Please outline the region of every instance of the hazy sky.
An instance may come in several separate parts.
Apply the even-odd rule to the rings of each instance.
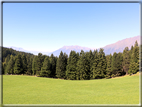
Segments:
[[[139,7],[140,7],[139,3],[4,3],[3,6],[3,46],[6,47],[12,46],[16,47],[20,47],[27,50],[46,51],[54,51],[64,46],[77,45],[85,47],[94,48],[104,47],[105,46],[123,39],[140,35],[140,20]]]

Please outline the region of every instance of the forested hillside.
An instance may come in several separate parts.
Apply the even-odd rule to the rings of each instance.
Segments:
[[[3,58],[2,63],[2,68],[3,74],[10,74],[14,75],[15,74],[19,75],[20,74],[35,75],[41,77],[47,77],[60,78],[72,80],[84,80],[95,79],[108,78],[112,78],[117,76],[121,76],[127,74],[131,75],[137,73],[139,70],[139,47],[137,41],[136,41],[133,47],[132,45],[130,50],[127,46],[123,51],[123,53],[116,53],[116,52],[112,55],[105,55],[104,51],[105,50],[101,48],[99,51],[97,50],[86,52],[85,53],[82,49],[80,53],[79,52],[71,51],[69,56],[61,51],[59,57],[55,57],[52,53],[51,56],[43,55],[40,52],[38,55],[34,55],[29,53],[15,51],[15,50],[7,48],[3,48],[2,54]]]

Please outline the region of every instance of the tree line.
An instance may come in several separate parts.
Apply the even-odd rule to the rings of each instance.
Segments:
[[[137,73],[139,70],[139,61],[140,63],[139,56],[139,47],[137,41],[136,41],[133,47],[132,45],[130,50],[127,46],[122,53],[120,51],[119,53],[113,52],[115,53],[109,55],[105,55],[104,51],[101,47],[99,51],[97,49],[93,51],[85,52],[82,49],[80,53],[79,52],[71,51],[69,55],[69,56],[61,51],[59,57],[55,57],[52,53],[51,56],[46,55],[42,55],[42,53],[37,54],[39,55],[35,55],[28,53],[15,51],[14,49],[3,48],[2,73],[5,74],[13,74],[20,75],[18,74],[35,75],[41,77],[61,78],[69,80],[86,80],[95,79],[108,78],[112,78],[118,76],[127,75],[127,74],[131,75]]]

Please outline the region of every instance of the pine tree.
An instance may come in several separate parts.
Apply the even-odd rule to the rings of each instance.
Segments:
[[[10,61],[8,63],[6,70],[8,74],[14,74],[14,63],[15,65],[14,59],[12,54],[10,57]]]
[[[23,70],[22,63],[21,55],[19,55],[21,54],[17,55],[14,67],[14,73],[17,74],[21,74]]]
[[[27,71],[27,60],[25,54],[23,54],[22,59],[23,70],[23,74],[25,74]]]
[[[130,48],[126,47],[123,52],[123,64],[122,62],[123,66],[123,69],[127,76],[129,68],[130,64],[130,56],[129,49]]]
[[[97,50],[98,49],[94,50],[93,55],[94,53],[94,59],[92,67],[93,68],[91,72],[92,75],[91,78],[94,79],[96,78],[97,71],[97,67],[99,62],[99,54]]]
[[[45,58],[43,64],[43,68],[42,66],[40,76],[43,77],[50,77],[51,75],[51,66],[50,61],[48,56],[46,57]]]
[[[90,72],[89,74],[90,69],[89,65],[88,56],[84,53],[83,52],[79,59],[77,63],[77,71],[79,75],[76,75],[76,79],[79,80],[80,79],[81,80],[90,79]]]
[[[41,71],[41,67],[43,66],[43,60],[42,53],[38,53],[37,59],[36,62],[36,66],[37,72],[36,70],[36,75],[39,76]]]
[[[137,41],[136,41],[134,45],[134,47],[131,53],[131,59],[128,73],[131,75],[132,74],[134,74],[138,72],[139,70],[139,49]]]
[[[26,74],[31,75],[33,74],[32,69],[32,56],[31,58],[30,56],[29,61],[27,64],[27,70]]]
[[[66,79],[75,80],[76,79],[77,69],[77,62],[79,57],[78,54],[77,55],[75,51],[71,51],[68,59],[67,66],[66,75]]]
[[[86,56],[88,64],[87,66],[89,67],[89,71],[87,72],[88,78],[88,79],[92,78],[92,72],[93,68],[94,56],[91,50],[88,52],[86,52]]]
[[[35,75],[37,70],[37,65],[36,67],[37,63],[37,57],[36,55],[33,59],[32,64],[32,69],[33,75]]]
[[[112,64],[111,66],[112,60],[112,55],[110,55],[112,54],[108,55],[107,65],[106,74],[106,78],[110,78],[112,74],[112,69],[111,71]]]
[[[55,77],[56,75],[56,62],[57,62],[56,58],[52,53],[50,57],[51,69],[51,77]]]
[[[67,56],[68,58],[67,54],[64,53],[64,55],[62,51],[61,50],[59,57],[57,61],[56,70],[56,77],[61,78],[65,78],[65,75],[67,63]]]
[[[98,59],[97,57],[96,60],[93,65],[94,67],[93,72],[93,78],[104,78],[106,74],[107,63],[105,55],[105,53],[104,53],[102,48],[100,48],[98,56],[97,55]],[[97,65],[98,66],[96,66],[96,65]],[[95,65],[95,66],[94,66],[94,65]]]

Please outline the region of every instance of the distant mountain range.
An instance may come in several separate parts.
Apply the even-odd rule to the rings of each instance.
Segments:
[[[111,54],[109,53],[113,54],[115,52],[124,52],[122,51],[126,48],[124,47],[129,47],[129,50],[133,44],[134,46],[136,39],[139,45],[140,43],[140,36],[136,36],[134,37],[124,39],[112,44],[110,44],[104,47],[101,48],[103,48],[106,55]],[[83,47],[76,45],[74,46],[65,46],[57,50],[50,53],[48,51],[46,52],[42,52],[41,50],[41,53],[47,55],[51,55],[53,52],[54,56],[59,56],[61,51],[69,55],[71,50],[73,50],[77,52],[81,52],[79,51],[84,50],[86,52],[92,50],[92,51],[95,50],[87,47]],[[9,47],[7,48],[11,48],[18,51],[21,51],[35,54],[36,55],[40,52],[38,51],[29,51],[22,48],[14,47]],[[97,50],[99,50],[98,48]]]
[[[38,53],[41,53],[45,55],[47,55],[51,52],[46,51],[48,52],[42,51],[32,51],[26,50],[22,48],[18,47],[16,47],[10,46],[12,47],[8,47],[6,48],[11,48],[18,51],[26,52],[31,53],[35,55],[38,55]]]
[[[124,47],[129,47],[129,50],[133,44],[134,46],[136,39],[139,45],[140,43],[140,36],[136,36],[134,37],[124,39],[112,44],[108,45],[104,47],[101,48],[103,48],[106,55],[111,54],[109,53],[114,54],[112,53],[117,52],[117,53],[120,52],[124,52],[122,51],[126,48]],[[49,55],[53,54],[52,53],[56,56],[59,56],[61,51],[64,52],[69,55],[71,50],[75,50],[73,51],[80,52],[82,50],[84,50],[86,52],[92,50],[92,51],[95,50],[90,48],[84,47],[83,47],[75,45],[76,46],[65,46],[55,51],[50,53]],[[98,48],[97,50],[99,50]]]

